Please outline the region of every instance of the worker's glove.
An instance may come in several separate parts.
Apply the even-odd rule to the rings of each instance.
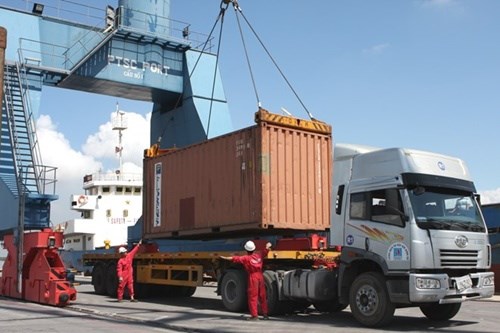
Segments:
[[[123,280],[122,276],[121,278],[120,276],[118,279],[119,282],[122,282]]]
[[[269,241],[266,245],[266,249],[270,249],[272,246],[272,245]]]

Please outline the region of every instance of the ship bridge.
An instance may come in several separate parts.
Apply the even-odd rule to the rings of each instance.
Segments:
[[[184,146],[226,133],[233,130],[218,68],[216,55],[211,52],[211,40],[206,36],[190,31],[189,24],[170,19],[170,1],[119,0],[116,8],[103,4],[103,8],[88,7],[75,1],[61,0],[20,1],[22,8],[13,8],[12,1],[0,0],[0,25],[7,30],[7,46],[5,53],[0,155],[0,208],[3,213],[0,231],[14,228],[21,217],[26,228],[47,226],[50,221],[50,201],[57,199],[55,192],[55,168],[44,166],[38,148],[34,119],[37,114],[44,86],[59,87],[154,103],[151,124],[151,142],[156,143],[161,136],[161,148]],[[214,72],[216,77],[215,87],[211,88]],[[77,20],[81,13],[85,13],[85,20]],[[12,209],[19,206],[23,209]]]

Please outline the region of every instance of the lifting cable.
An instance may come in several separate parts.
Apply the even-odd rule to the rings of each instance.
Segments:
[[[215,88],[217,76],[217,72],[219,59],[219,54],[221,45],[223,28],[224,22],[224,15],[229,5],[229,0],[222,0],[220,6],[221,10],[219,16],[220,17],[216,20],[221,22],[219,34],[218,43],[216,54],[216,62],[214,67],[214,71],[211,94],[209,111],[207,127],[206,134],[206,139],[208,140],[210,125],[212,111]],[[223,4],[227,5],[223,8]]]
[[[311,120],[316,120],[309,111],[291,84],[254,29],[243,13],[239,5],[237,0],[221,0],[220,11],[214,24],[193,67],[193,68],[188,77],[191,78],[212,37],[212,35],[219,21],[221,22],[221,27],[220,27],[216,57],[216,61],[212,86],[206,135],[206,139],[208,139],[213,103],[217,74],[217,69],[221,44],[224,19],[225,13],[230,3],[232,3],[234,8],[245,54],[246,59],[250,74],[254,91],[257,101],[258,107],[261,108],[261,104],[257,90],[256,83],[249,57],[239,18],[238,13],[242,16],[244,20],[272,62],[295,96],[306,112]],[[184,94],[182,93],[179,96],[173,108],[176,109],[179,105]],[[163,136],[166,130],[166,126],[162,132],[161,136],[158,137],[157,142],[159,148]],[[183,91],[187,88],[187,80],[184,80]]]
[[[296,92],[283,72],[280,68],[277,63],[268,50],[256,32],[243,13],[243,12],[239,6],[237,0],[225,0],[232,2],[236,12],[239,12],[253,33],[256,38],[271,60],[293,93],[308,115],[311,120],[316,120],[313,116],[309,111]],[[251,73],[252,77],[253,79],[253,75]],[[239,19],[238,22],[239,25]],[[247,59],[248,62],[248,56]],[[255,84],[254,87],[255,90]]]
[[[219,20],[223,20],[225,12],[229,5],[229,3],[227,3],[225,8],[223,8],[223,3],[226,3],[226,0],[222,0],[219,13],[213,26],[206,40],[203,45],[202,49],[191,71],[187,77],[191,78],[201,58],[205,53],[207,46],[211,40],[214,31],[219,21]],[[180,104],[180,102],[184,94],[185,88],[186,90],[188,80],[183,80],[183,88],[182,92],[179,96],[173,108],[173,110],[177,108]],[[166,127],[162,130],[162,134],[158,137],[157,142],[159,148],[162,138],[166,131]],[[212,104],[210,106],[209,118],[207,130],[207,139],[208,137],[208,130],[210,122],[210,119]],[[220,48],[220,35],[219,38],[219,44],[218,51]],[[212,91],[212,100],[213,98],[213,89]],[[217,69],[217,63],[216,66],[215,73]],[[218,58],[218,52],[217,54],[217,60]]]
[[[261,108],[261,104],[257,90],[256,84],[253,73],[248,53],[240,21],[238,14],[238,12],[241,12],[241,8],[239,6],[238,2],[235,0],[233,0],[233,6],[235,11],[235,15],[237,20],[239,31],[243,46],[246,59],[250,74],[253,87],[257,102],[257,105],[259,109]]]

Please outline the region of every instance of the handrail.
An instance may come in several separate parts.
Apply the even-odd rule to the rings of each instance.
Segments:
[[[17,140],[15,129],[13,110],[12,88],[10,79],[5,80],[3,89],[5,93],[5,105],[7,124],[8,129],[12,148],[13,160],[13,173],[16,178],[16,184],[17,194],[19,195],[23,192],[21,185],[19,181],[19,176],[18,169],[19,171],[18,160],[16,154],[15,147]],[[11,66],[6,64],[5,65],[5,74],[10,76]]]
[[[193,49],[199,49],[205,46],[205,51],[210,51],[213,47],[213,42],[214,37],[212,37],[207,41],[208,35],[194,31],[189,30],[190,25],[189,23],[163,16],[155,15],[155,23],[156,31],[152,31],[148,26],[149,22],[135,19],[135,17],[147,17],[152,15],[149,13],[138,10],[127,9],[127,11],[121,6],[118,11],[117,20],[118,28],[139,33],[144,33],[161,38],[167,35],[171,40],[190,45]],[[125,20],[129,21],[133,24],[124,24]],[[129,15],[122,13],[127,13],[128,11]],[[161,32],[166,30],[166,33]]]
[[[34,67],[41,67],[52,68],[57,72],[61,66],[66,61],[64,53],[66,52],[68,48],[61,45],[54,44],[26,38],[20,38],[19,41],[20,45],[18,51],[19,62],[24,65],[28,65]]]
[[[96,173],[85,175],[83,179],[83,184],[87,184],[98,181],[143,181],[143,175],[140,173],[117,173],[109,172],[105,173],[101,172],[96,172]]]
[[[40,151],[38,138],[36,132],[36,122],[33,116],[31,104],[31,98],[29,94],[29,84],[25,64],[21,62],[22,63],[16,63],[16,69],[19,82],[19,86],[21,94],[21,100],[25,117],[28,144],[32,158],[32,165],[24,166],[20,166],[23,168],[28,168],[33,170],[34,184],[36,187],[37,193],[46,194],[46,189],[48,184],[53,184],[53,194],[55,194],[56,172],[57,168],[43,165],[42,162],[41,151]],[[26,189],[28,179],[29,171],[25,171],[25,175],[23,183]],[[54,178],[50,178],[46,176],[50,173],[54,174]],[[21,60],[21,55],[19,52],[19,56]],[[40,81],[40,88],[42,84]]]
[[[91,28],[80,38],[76,41],[63,53],[65,57],[64,65],[66,69],[74,69],[78,63],[81,63],[83,58],[87,58],[90,53],[93,50],[102,43],[106,36],[111,36],[112,32],[108,34],[100,27],[96,25]],[[77,60],[73,62],[73,55],[82,54],[81,50],[84,50],[83,55]],[[90,42],[95,40],[96,36],[99,38],[97,42],[92,44],[92,46],[90,49],[86,47]],[[90,38],[86,38],[92,33],[94,34]],[[77,46],[82,46],[78,48]]]
[[[85,48],[85,45],[80,43],[82,47],[80,50],[85,49],[85,51],[84,56],[74,63],[73,62],[73,61],[69,59],[72,56],[68,56],[65,65],[69,60],[70,64],[71,65],[67,66],[71,71],[72,72],[79,68],[79,65],[83,63],[91,57],[100,47],[111,39],[114,34],[116,30],[113,30],[110,32],[95,45],[94,45],[90,51]],[[72,47],[76,45],[78,44],[74,44]]]
[[[43,2],[44,7],[42,15],[45,17],[55,18],[55,19],[72,21],[87,25],[95,25],[99,20],[102,24],[105,20],[105,8],[100,8],[68,0],[47,0]],[[31,12],[34,4],[42,2],[38,0],[22,0],[25,4],[22,6],[12,7],[13,5],[9,8],[16,8]]]
[[[39,166],[41,159],[41,154],[39,148],[38,139],[36,135],[36,129],[31,106],[31,100],[29,94],[29,85],[25,67],[20,63],[15,65],[19,81],[19,85],[21,96],[21,98],[25,119],[27,134],[28,145],[32,159],[32,165],[26,165],[21,167],[32,169],[37,192],[40,193],[41,185],[38,176],[37,164]],[[29,185],[25,182],[22,182],[26,185]]]

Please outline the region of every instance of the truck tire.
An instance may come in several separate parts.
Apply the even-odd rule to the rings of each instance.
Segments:
[[[92,271],[92,285],[93,283],[95,293],[99,295],[105,295],[107,290],[106,289],[106,267],[104,263],[97,263],[94,267]]]
[[[421,311],[428,319],[436,321],[443,321],[448,320],[454,317],[459,311],[461,307],[461,303],[440,304],[434,303],[436,304],[432,304],[420,306]]]
[[[182,286],[182,297],[189,297],[193,296],[196,291],[196,287],[184,286]]]
[[[135,297],[140,298],[146,298],[151,296],[151,287],[149,284],[137,283],[134,282],[134,287]]]
[[[227,270],[222,279],[221,286],[221,295],[223,303],[226,309],[233,312],[241,312],[247,310],[247,275],[244,271],[238,270]]]
[[[330,301],[326,301],[314,302],[313,305],[317,311],[327,313],[336,313],[341,311],[345,309],[348,305],[349,304],[342,304],[337,301],[339,300],[328,300]]]
[[[106,275],[105,279],[106,291],[107,295],[111,297],[116,297],[117,295],[118,281],[117,272],[117,268],[116,263],[109,263],[106,269]]]
[[[380,327],[389,324],[393,318],[395,307],[390,301],[386,286],[384,277],[380,273],[368,272],[360,275],[354,280],[350,288],[349,297],[351,311],[356,320],[365,326],[370,327]]]
[[[279,287],[278,282],[276,279],[276,274],[272,271],[266,271],[263,273],[265,282],[268,308],[269,315],[280,315],[293,312],[294,310],[294,302],[290,300],[279,300]]]
[[[196,291],[196,287],[184,286],[165,286],[167,291],[168,297],[173,298],[191,297],[195,292]]]

